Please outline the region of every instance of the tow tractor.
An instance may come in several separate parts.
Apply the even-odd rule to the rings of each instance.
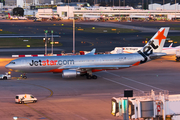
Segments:
[[[11,72],[5,72],[5,74],[0,74],[0,79],[7,80],[7,79],[11,79]]]

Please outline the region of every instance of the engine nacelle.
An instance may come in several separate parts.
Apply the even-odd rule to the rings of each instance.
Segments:
[[[63,70],[62,75],[63,78],[74,78],[78,75],[80,75],[80,72],[75,70]]]

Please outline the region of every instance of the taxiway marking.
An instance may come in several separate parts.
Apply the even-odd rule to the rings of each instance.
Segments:
[[[108,73],[115,76],[120,77],[127,80],[140,84],[150,87],[155,89],[162,90],[164,90],[159,88],[158,88],[144,83],[140,82],[137,81],[126,77],[122,77],[116,74],[109,72],[105,71]]]
[[[104,77],[102,77],[102,78],[115,83],[119,84],[123,86],[129,87],[130,88],[141,92],[143,93],[145,92],[141,90],[130,86],[119,82],[117,81],[112,80]]]

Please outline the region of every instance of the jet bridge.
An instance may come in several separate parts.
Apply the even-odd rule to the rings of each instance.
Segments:
[[[180,94],[173,95],[169,95],[169,92],[167,91],[156,91],[151,90],[151,92],[140,93],[139,95],[137,94],[134,95],[134,97],[129,98],[127,103],[127,98],[123,97],[118,97],[120,98],[113,97],[111,101],[112,102],[111,106],[111,114],[117,117],[120,116],[124,117],[123,118],[127,116],[127,112],[130,119],[138,119],[142,118],[145,119],[171,120],[180,120]],[[128,113],[127,110],[128,106],[129,108]]]

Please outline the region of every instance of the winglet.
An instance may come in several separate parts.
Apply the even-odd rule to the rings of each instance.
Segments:
[[[96,48],[94,48],[90,53],[84,54],[87,55],[95,55]]]
[[[172,48],[173,43],[171,43],[169,47],[170,48]]]

